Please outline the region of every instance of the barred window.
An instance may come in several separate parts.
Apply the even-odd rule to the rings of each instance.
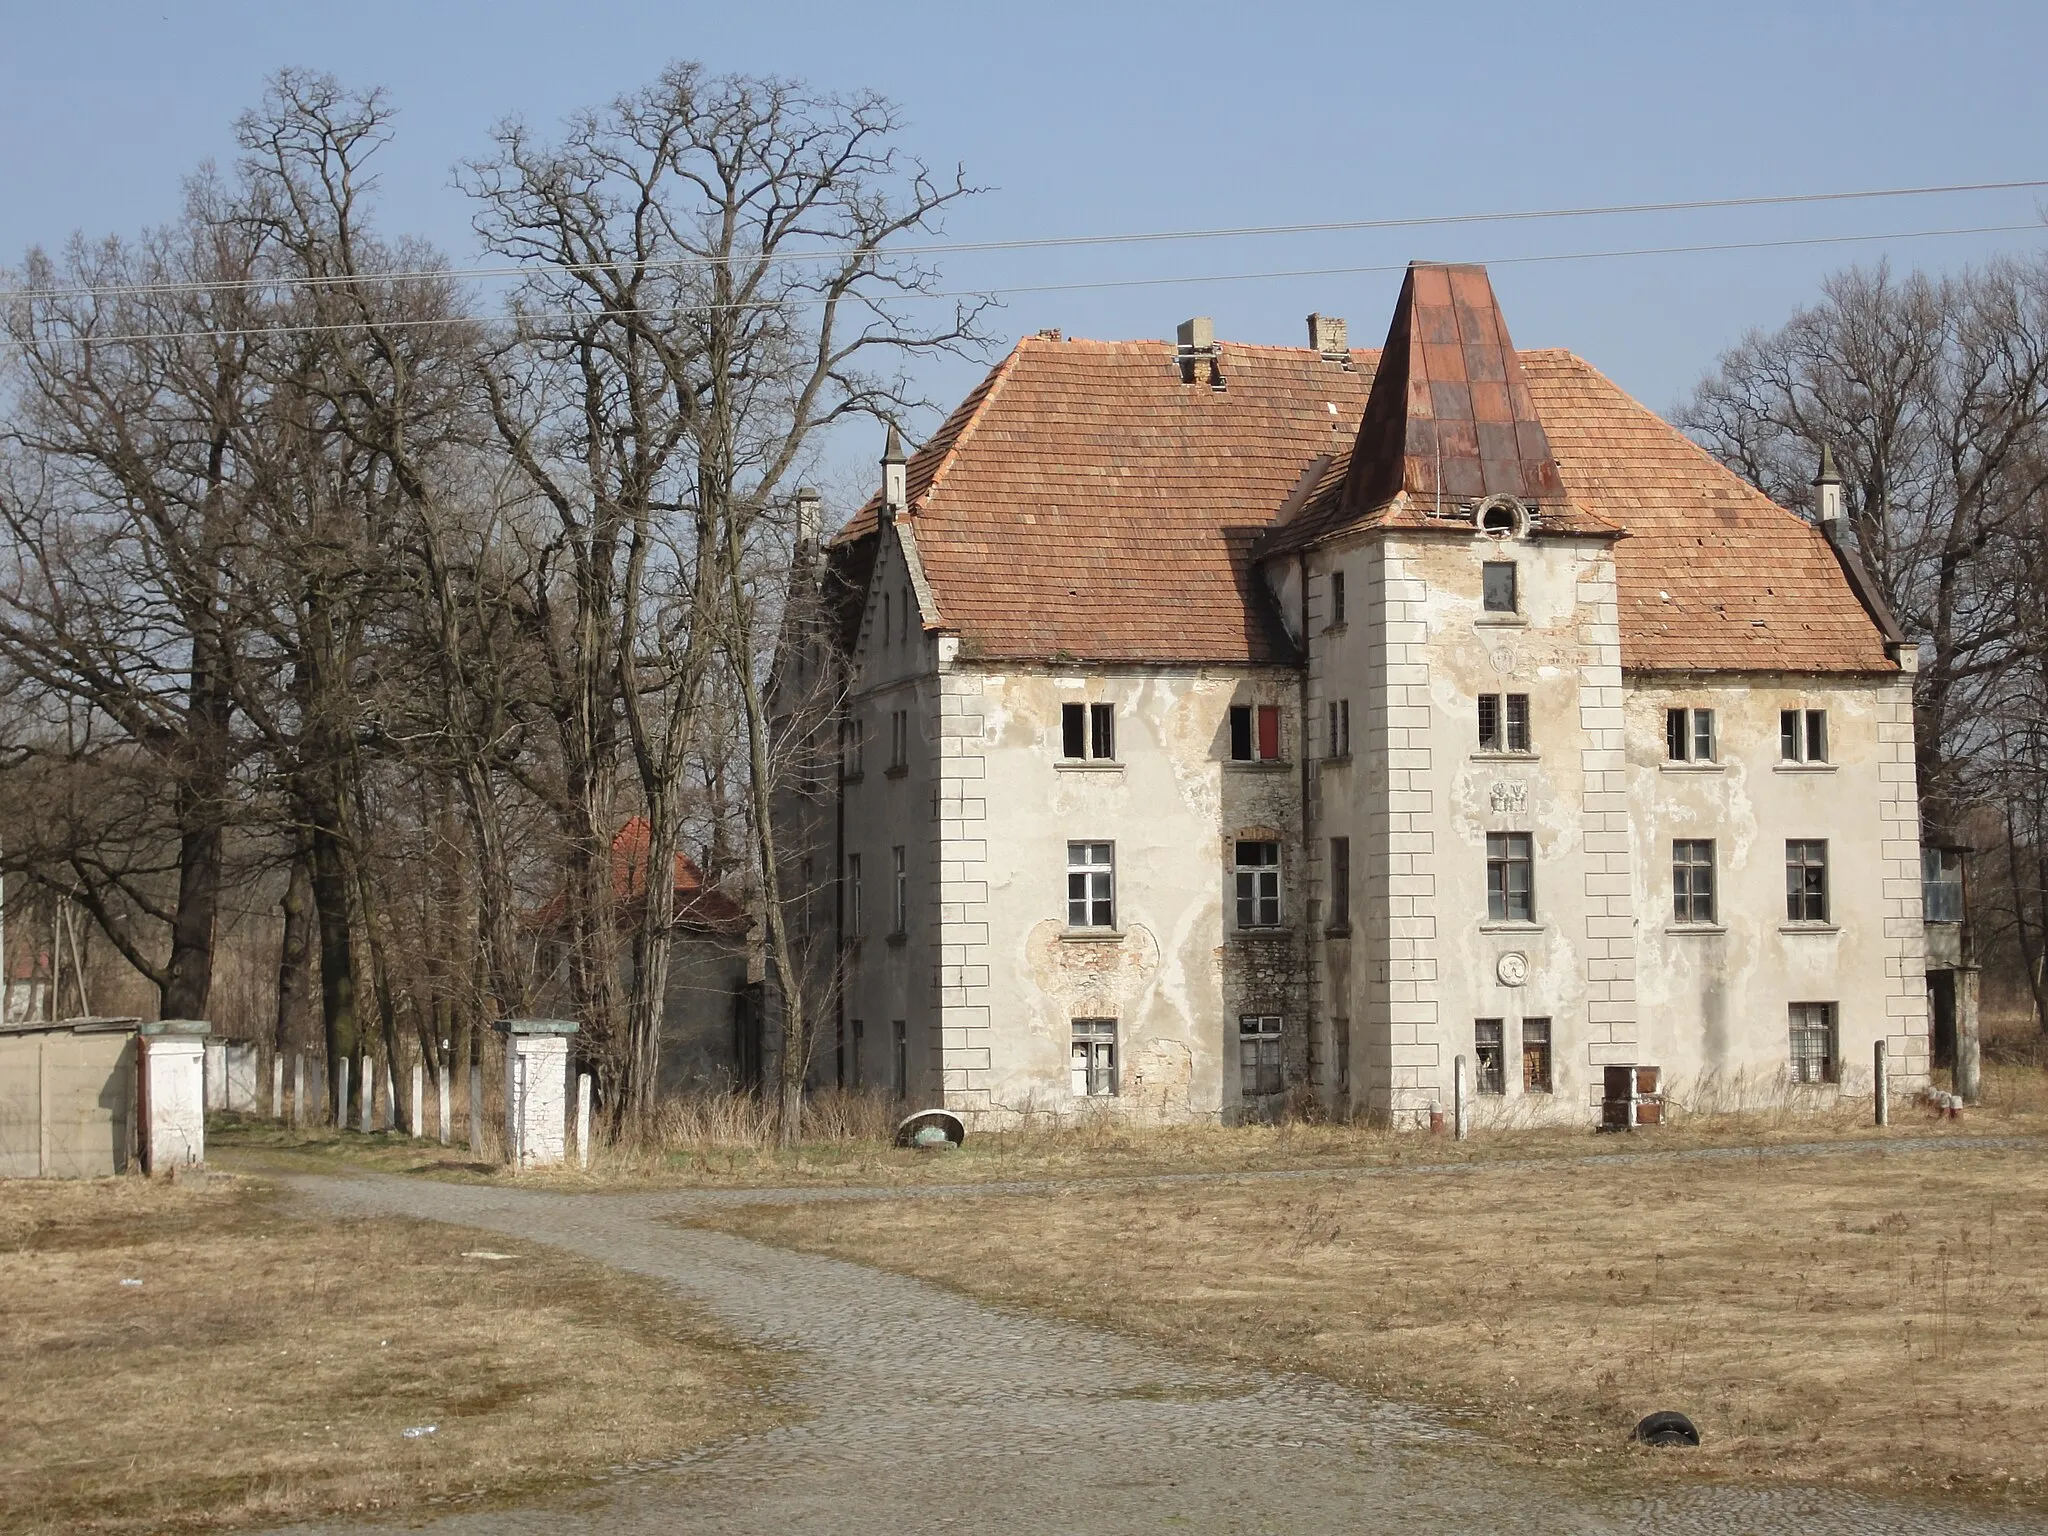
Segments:
[[[1530,723],[1529,696],[1525,694],[1483,694],[1478,697],[1478,730],[1480,751],[1527,753],[1530,749]]]
[[[1545,1018],[1524,1018],[1522,1026],[1523,1089],[1525,1093],[1552,1093],[1551,1019]]]
[[[1792,1079],[1800,1083],[1833,1083],[1839,1081],[1839,1061],[1835,1006],[1831,1003],[1795,1003],[1790,1006],[1789,1056]]]

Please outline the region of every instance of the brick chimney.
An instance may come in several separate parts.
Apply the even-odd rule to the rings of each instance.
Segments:
[[[1309,344],[1324,360],[1349,363],[1348,331],[1347,322],[1342,318],[1313,313],[1307,316]]]
[[[1193,384],[1205,374],[1210,387],[1220,390],[1226,386],[1220,365],[1220,354],[1215,340],[1213,322],[1209,316],[1197,316],[1183,322],[1177,327],[1177,361],[1183,383]]]

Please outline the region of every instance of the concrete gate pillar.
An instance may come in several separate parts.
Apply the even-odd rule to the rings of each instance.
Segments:
[[[211,1024],[193,1020],[164,1020],[140,1025],[140,1141],[145,1171],[154,1174],[204,1165],[204,1136],[207,1095],[205,1052]]]
[[[1958,966],[1954,972],[1956,1043],[1953,1085],[1955,1093],[1968,1104],[1978,1103],[1981,1090],[1981,1041],[1979,1011],[1980,968],[1974,965]]]
[[[569,1036],[578,1031],[576,1022],[564,1020],[506,1019],[493,1026],[506,1037],[506,1157],[515,1169],[562,1165],[566,1158],[567,1081]]]

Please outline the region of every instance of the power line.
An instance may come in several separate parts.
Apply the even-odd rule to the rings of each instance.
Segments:
[[[890,258],[1339,233],[1355,233],[1423,228],[1821,204],[2048,188],[2048,178],[1840,191],[1336,221],[891,246],[875,251]],[[780,252],[736,257],[690,256],[644,262],[534,263],[463,268],[410,269],[391,272],[270,278],[257,282],[177,282],[39,289],[0,289],[0,298],[90,298],[232,291],[249,287],[308,288],[434,280],[477,280],[528,277],[541,273],[580,275],[631,268],[652,272],[711,268],[724,264],[776,264],[846,259],[845,250]]]
[[[447,317],[286,325],[228,330],[145,332],[92,336],[50,337],[55,342],[78,345],[110,345],[186,339],[212,341],[359,331],[373,324],[387,330],[471,324],[509,326],[519,320],[574,322],[623,317],[635,313],[654,318],[716,313],[722,310],[770,307],[771,301],[756,301],[743,305],[698,305],[634,311],[596,309],[483,320]],[[1475,263],[1492,267],[1836,245],[2038,231],[2044,226],[2038,221],[2022,224],[1988,225],[1866,234],[1793,237],[1770,240],[1703,243],[1502,257]],[[1407,262],[1346,266],[1000,286],[986,289],[907,293],[904,298],[931,301],[987,298],[997,295],[1023,295],[1337,276],[1373,275],[1404,271]],[[22,348],[22,342],[0,338],[0,347]]]

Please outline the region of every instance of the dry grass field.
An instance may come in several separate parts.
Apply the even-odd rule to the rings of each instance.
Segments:
[[[1058,1194],[729,1209],[711,1222],[726,1230],[928,1278],[980,1297],[1126,1330],[1215,1355],[1330,1376],[1388,1397],[1434,1404],[1519,1456],[1606,1479],[1649,1472],[1962,1491],[2035,1505],[2048,1501],[2048,1440],[2035,1431],[2048,1413],[2048,1153],[2031,1148],[1486,1169],[1406,1177],[1062,1190]],[[1705,1433],[1700,1451],[1645,1452],[1626,1443],[1639,1416],[1669,1406],[1691,1413]]]
[[[394,1134],[312,1129],[298,1132],[257,1119],[226,1123],[210,1131],[210,1153],[230,1166],[336,1172],[353,1169],[569,1189],[904,1186],[1026,1180],[1079,1180],[1177,1173],[1365,1167],[1583,1155],[1612,1147],[1583,1128],[1484,1123],[1467,1143],[1373,1126],[1292,1120],[1270,1125],[1192,1125],[1137,1129],[1091,1116],[972,1134],[960,1150],[939,1155],[896,1149],[888,1136],[904,1106],[881,1096],[827,1093],[813,1102],[805,1142],[789,1152],[774,1147],[772,1114],[760,1100],[738,1094],[666,1103],[652,1132],[623,1144],[598,1146],[588,1171],[573,1166],[515,1174],[490,1156]],[[1868,1099],[1832,1101],[1788,1088],[1769,1107],[1719,1114],[1673,1106],[1667,1124],[1636,1137],[1640,1149],[1822,1142],[1875,1136]],[[1953,1122],[1902,1102],[1894,1107],[1891,1137],[2048,1134],[2048,1075],[2030,1066],[1987,1067],[1984,1102]]]
[[[633,1461],[664,1458],[774,1420],[768,1360],[725,1343],[687,1306],[656,1286],[544,1250],[436,1225],[382,1220],[304,1222],[276,1212],[249,1180],[0,1184],[0,1492],[0,1531],[29,1533],[175,1531],[297,1519],[327,1511],[404,1512],[475,1499],[497,1503]]]

